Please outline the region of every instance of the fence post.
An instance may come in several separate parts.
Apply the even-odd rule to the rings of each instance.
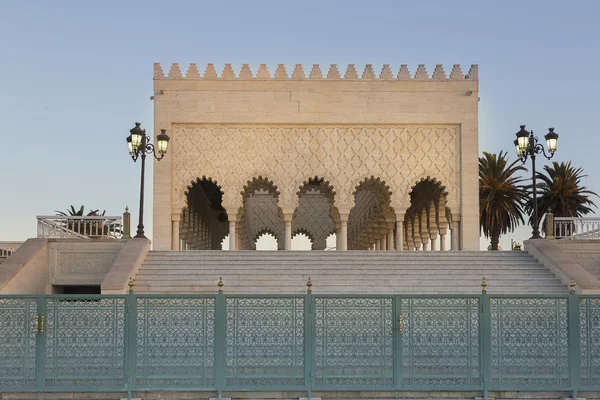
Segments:
[[[214,336],[214,355],[215,387],[218,393],[218,399],[222,400],[222,391],[224,390],[226,382],[225,375],[226,335],[227,309],[226,298],[223,292],[223,288],[224,284],[221,277],[217,284],[218,288],[218,292],[215,299],[215,319]]]
[[[554,215],[551,211],[546,214],[546,218],[545,237],[546,239],[550,240],[554,239]]]
[[[483,394],[484,400],[488,400],[488,390],[491,377],[491,318],[490,299],[487,293],[487,282],[484,276],[481,283],[481,304],[480,311],[481,315],[480,324],[481,345],[480,360],[481,374],[482,372]]]
[[[307,396],[308,400],[312,399],[312,388],[314,355],[314,339],[315,321],[314,316],[315,316],[312,292],[312,284],[310,276],[306,284],[307,288],[307,295],[305,296],[304,309],[304,369],[305,385],[307,392]]]
[[[36,385],[39,393],[45,389],[45,375],[46,353],[46,333],[42,334],[41,327],[42,322],[41,321],[42,316],[47,317],[47,303],[45,294],[38,296],[37,312],[36,314],[37,320],[37,331],[36,344],[37,348],[36,355]]]
[[[123,231],[122,235],[122,239],[131,239],[130,228],[130,214],[128,210],[128,207],[126,205],[125,212],[123,213],[122,226]]]
[[[126,340],[125,359],[126,387],[128,394],[128,399],[130,400],[132,396],[132,391],[135,387],[136,381],[136,362],[137,340],[137,302],[133,290],[134,282],[132,277],[128,283],[129,289],[125,300],[126,304],[125,329]]]
[[[576,283],[571,279],[570,286],[570,293],[568,303],[569,307],[568,312],[568,316],[569,354],[569,358],[570,384],[573,400],[576,400],[577,396],[577,391],[580,387],[581,375],[581,361],[580,324],[579,303],[579,299],[576,293]]]

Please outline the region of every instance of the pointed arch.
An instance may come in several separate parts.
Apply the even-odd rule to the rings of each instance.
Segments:
[[[179,228],[180,248],[191,250],[213,250],[220,249],[223,238],[229,234],[228,216],[227,212],[223,206],[223,197],[224,193],[221,186],[211,177],[204,176],[198,177],[189,184],[184,192],[186,204],[182,210]]]
[[[305,180],[298,188],[297,194],[298,198],[298,206],[295,210],[292,220],[292,232],[293,236],[300,232],[308,236],[311,240],[313,249],[324,249],[326,246],[326,239],[332,231],[335,231],[335,222],[339,217],[339,213],[335,205],[336,191],[330,181],[321,176],[316,175]]]
[[[278,247],[282,249],[283,243],[283,230],[284,230],[281,207],[279,205],[279,200],[280,192],[277,185],[267,177],[260,175],[247,181],[240,193],[243,205],[241,209],[238,213],[240,217],[240,235],[246,249],[256,249],[256,241],[259,236],[268,233],[277,239]]]
[[[382,246],[387,248],[388,238],[393,236],[393,222],[395,219],[395,211],[391,205],[391,199],[393,194],[386,182],[379,177],[371,176],[360,179],[354,188],[352,193],[354,197],[354,206],[350,211],[348,223],[348,248],[353,249],[361,249],[370,247],[375,243],[382,240],[386,241],[386,246]]]
[[[410,202],[410,207],[406,210],[404,222],[406,233],[405,238],[407,247],[417,249],[423,246],[423,250],[427,249],[428,244],[431,240],[431,250],[437,250],[436,245],[436,241],[440,238],[440,250],[445,250],[445,237],[449,226],[446,205],[448,193],[445,186],[438,179],[427,176],[426,178],[422,178],[414,184],[409,192]],[[412,237],[413,242],[409,244],[409,237]]]

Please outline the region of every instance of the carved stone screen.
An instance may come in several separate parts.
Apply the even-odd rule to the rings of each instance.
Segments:
[[[184,193],[193,180],[203,176],[210,177],[222,187],[224,205],[235,209],[243,203],[240,194],[248,180],[259,175],[266,176],[276,184],[281,192],[280,207],[298,207],[297,190],[308,177],[317,176],[327,179],[336,191],[336,207],[351,207],[354,201],[353,193],[360,182],[371,175],[382,178],[390,188],[392,205],[400,210],[409,204],[408,193],[417,180],[428,176],[435,177],[447,187],[449,205],[456,205],[458,198],[458,147],[459,127],[455,125],[355,125],[231,124],[174,124],[172,132],[172,200],[178,207],[185,207]]]

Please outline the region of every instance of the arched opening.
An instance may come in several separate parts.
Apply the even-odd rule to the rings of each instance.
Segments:
[[[284,238],[284,225],[281,210],[278,205],[278,201],[280,193],[276,185],[266,177],[258,176],[247,182],[241,194],[243,198],[243,207],[239,224],[240,227],[238,235],[238,250],[247,249],[258,250],[256,239],[265,233],[269,233],[274,238]],[[259,242],[271,250],[283,249],[283,240],[276,240],[268,246],[265,244],[271,239],[268,235]]]
[[[337,250],[337,234],[334,232],[327,237],[326,242],[326,246],[325,250],[328,251]]]
[[[227,236],[229,230],[227,213],[222,206],[222,197],[223,193],[220,186],[210,178],[204,176],[201,178],[197,178],[187,189],[185,193],[187,206],[182,211],[180,227],[180,248],[184,250],[217,250],[221,249],[221,243],[224,237]]]
[[[254,242],[254,246],[255,250],[260,251],[274,251],[278,250],[278,240],[276,236],[270,232],[266,231],[259,235]]]
[[[337,213],[334,203],[336,193],[330,183],[323,178],[317,176],[310,178],[301,185],[297,194],[299,197],[299,204],[294,214],[292,221],[292,232],[296,233],[300,232],[310,237],[312,250],[324,250],[327,246],[327,238],[336,228],[334,217]]]
[[[390,205],[391,195],[390,189],[382,179],[373,177],[364,179],[354,190],[355,206],[351,209],[348,220],[348,248],[352,250],[366,250],[370,249],[379,250],[393,250],[394,246],[394,229],[395,215],[394,211]]]
[[[307,234],[303,232],[296,232],[292,237],[292,243],[291,250],[298,251],[307,251],[314,250],[313,245],[313,239]]]
[[[446,203],[448,194],[445,187],[438,181],[434,178],[427,177],[416,183],[410,192],[411,206],[406,210],[404,224],[405,243],[408,250],[446,250],[447,246],[447,234],[449,223],[448,224]]]

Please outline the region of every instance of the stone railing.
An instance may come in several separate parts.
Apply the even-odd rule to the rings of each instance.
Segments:
[[[67,238],[71,239],[75,238],[88,239],[119,239],[123,237],[123,220],[121,216],[37,216],[37,237],[42,238]]]
[[[600,218],[596,217],[553,217],[553,228],[554,238],[559,239],[582,240],[600,240]]]
[[[15,242],[9,241],[11,242],[0,242],[0,264],[22,245],[23,242]]]

